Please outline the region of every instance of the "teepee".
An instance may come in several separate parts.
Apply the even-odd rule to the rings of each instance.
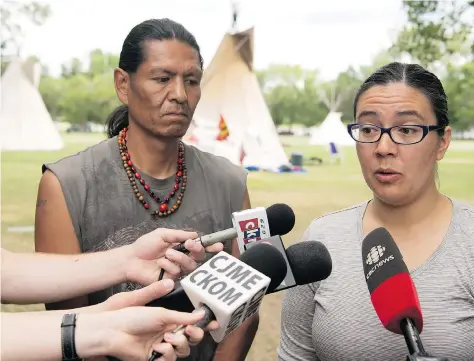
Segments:
[[[320,125],[311,129],[311,135],[309,143],[312,145],[329,145],[330,142],[340,146],[351,146],[355,144],[354,140],[350,136],[347,131],[346,126],[343,124],[341,119],[342,113],[337,111],[342,101],[342,94],[336,95],[334,88],[332,91],[331,99],[329,99],[326,93],[322,92],[321,97],[323,101],[328,108],[329,112],[326,117]]]
[[[1,79],[0,139],[0,147],[2,151],[29,151],[58,150],[63,148],[64,144],[62,139],[59,134],[38,90],[40,72],[39,64],[28,63],[24,63],[17,59],[11,61]]]
[[[225,156],[235,163],[245,166],[268,170],[277,170],[280,166],[290,164],[278,136],[277,131],[261,90],[258,80],[253,70],[254,36],[254,29],[251,28],[241,32],[227,33],[222,40],[212,60],[204,73],[201,83],[201,98],[194,115],[194,122],[183,139],[199,148],[214,154]]]

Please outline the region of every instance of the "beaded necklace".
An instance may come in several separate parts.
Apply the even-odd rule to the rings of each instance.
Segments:
[[[187,178],[187,171],[185,163],[184,145],[180,140],[178,147],[178,152],[177,169],[175,183],[172,189],[167,196],[162,199],[152,192],[150,187],[137,171],[134,166],[127,148],[126,141],[126,137],[128,128],[126,126],[118,135],[117,140],[119,147],[122,161],[131,185],[137,198],[142,204],[145,209],[150,209],[150,205],[145,199],[143,195],[138,188],[140,184],[150,197],[159,204],[158,209],[152,210],[151,214],[161,217],[165,217],[177,211],[182,202],[186,188]],[[176,202],[170,207],[170,201],[176,194],[177,192],[178,194]]]

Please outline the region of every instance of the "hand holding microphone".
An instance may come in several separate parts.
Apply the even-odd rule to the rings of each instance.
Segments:
[[[216,232],[211,234],[195,238],[193,242],[200,243],[203,247],[207,247],[217,243],[241,237],[245,244],[272,236],[277,235],[284,235],[288,233],[293,229],[295,222],[295,216],[293,211],[287,204],[274,204],[266,209],[262,207],[256,208],[233,213],[233,228]],[[179,244],[172,249],[185,253],[188,252],[183,244]],[[239,242],[239,246],[241,253],[246,250],[243,245],[243,242]]]
[[[217,320],[219,328],[210,332],[211,335],[216,342],[220,342],[243,323],[247,319],[257,313],[263,298],[267,291],[277,287],[285,277],[287,271],[285,261],[278,250],[268,244],[260,244],[244,252],[239,260],[225,252],[221,252],[208,261],[185,278],[181,280],[181,286],[193,305],[197,309],[202,308],[205,312],[204,321],[197,324],[202,327],[212,320]],[[155,360],[161,355],[154,351],[149,361]],[[184,332],[184,327],[178,327],[174,332],[179,333]]]
[[[274,204],[266,209],[262,207],[235,212],[232,215],[233,228],[216,232],[198,237],[191,241],[174,246],[172,251],[167,254],[179,259],[179,254],[173,251],[176,251],[188,254],[191,247],[202,249],[203,246],[209,252],[219,252],[223,248],[215,249],[211,249],[222,242],[237,238],[237,242],[241,253],[247,249],[246,244],[267,238],[273,235],[284,235],[288,233],[293,229],[295,222],[295,216],[293,210],[287,204]],[[164,269],[162,269],[158,279],[161,280],[164,275]],[[171,258],[168,262],[172,261]]]
[[[314,241],[307,241],[295,244],[289,247],[285,251],[280,236],[273,236],[262,241],[254,243],[241,255],[249,258],[258,253],[249,252],[255,247],[268,243],[272,244],[267,246],[272,247],[280,253],[286,265],[286,275],[283,282],[275,287],[269,287],[266,294],[270,294],[276,292],[299,285],[303,285],[320,281],[326,279],[332,273],[332,259],[325,245],[320,242]],[[191,312],[194,307],[182,286],[179,283],[174,290],[168,294],[147,304],[147,306],[160,307],[176,310],[183,312]],[[271,263],[263,264],[262,259],[255,259],[255,268],[260,267],[277,267]]]

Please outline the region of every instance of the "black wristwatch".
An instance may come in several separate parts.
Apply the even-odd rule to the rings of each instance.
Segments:
[[[70,314],[64,314],[62,319],[61,328],[61,337],[62,357],[62,361],[82,361],[83,359],[79,358],[76,352],[75,341],[76,316],[75,312]]]

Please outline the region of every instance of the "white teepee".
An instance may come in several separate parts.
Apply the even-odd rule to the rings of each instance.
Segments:
[[[63,148],[64,144],[62,139],[48,111],[38,90],[39,80],[39,67],[29,63],[23,64],[19,59],[15,59],[10,62],[1,79],[0,130],[0,147],[2,151],[29,151],[58,150]]]
[[[345,125],[343,124],[341,119],[342,113],[337,111],[342,100],[341,94],[336,98],[334,89],[333,89],[331,101],[328,99],[325,93],[321,94],[323,102],[325,103],[329,110],[329,112],[321,125],[311,128],[311,135],[309,143],[312,145],[328,145],[330,142],[340,146],[351,146],[355,144],[354,140],[350,136]]]
[[[253,71],[254,29],[250,28],[244,31],[226,34],[220,44],[214,57],[204,73],[201,85],[201,98],[195,112],[194,123],[185,136],[184,140],[214,154],[225,156],[235,163],[247,166],[255,166],[261,169],[275,170],[284,165],[290,165],[278,136],[277,131],[261,90],[257,77]],[[220,131],[219,124],[224,120],[229,134],[225,140],[215,140]],[[245,155],[242,162],[242,149]]]

